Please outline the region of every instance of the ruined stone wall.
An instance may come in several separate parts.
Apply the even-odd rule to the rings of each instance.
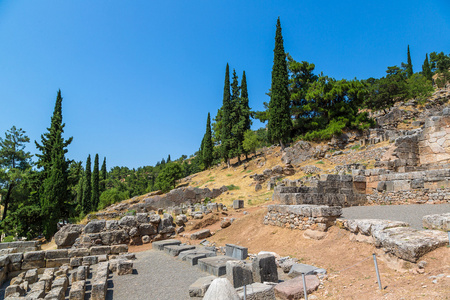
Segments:
[[[325,231],[334,224],[336,219],[342,214],[342,208],[337,206],[332,207],[321,205],[322,206],[312,205],[269,205],[268,210],[263,223],[266,225],[285,227],[292,229],[306,230],[307,229],[316,229],[321,231]]]
[[[450,203],[450,188],[446,188],[442,189],[433,190],[425,189],[410,190],[398,191],[384,191],[378,192],[376,189],[373,194],[367,195],[367,202],[370,204],[421,204],[425,203],[432,204],[446,203]]]
[[[442,116],[434,116],[426,120],[423,132],[418,142],[418,146],[420,151],[420,163],[423,165],[450,163],[450,107],[448,107],[443,110]]]
[[[308,204],[319,205],[340,206],[345,207],[365,204],[366,199],[365,195],[358,192],[359,188],[355,184],[351,175],[322,175],[320,181],[318,181],[316,187],[307,187],[303,186],[299,187],[293,187],[277,186],[274,191],[273,200],[285,205],[295,205]]]

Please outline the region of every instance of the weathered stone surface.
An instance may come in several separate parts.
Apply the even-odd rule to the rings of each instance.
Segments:
[[[225,249],[226,255],[240,260],[245,260],[248,256],[248,248],[232,244],[226,244]]]
[[[201,270],[218,277],[226,274],[226,262],[229,261],[236,261],[236,259],[226,256],[213,256],[215,257],[210,257],[198,259],[198,265]]]
[[[226,228],[230,226],[231,226],[232,223],[231,222],[229,219],[223,219],[220,224],[221,228]]]
[[[180,244],[182,245],[168,245],[164,247],[164,252],[172,256],[178,256],[181,252],[194,249],[197,248],[193,245],[186,245]]]
[[[299,299],[303,298],[304,294],[302,276],[297,277],[278,284],[274,288],[276,298],[289,300],[294,299]],[[320,283],[319,279],[314,275],[305,275],[306,286],[306,290],[308,294],[309,294],[316,290]]]
[[[163,251],[165,246],[172,245],[179,245],[182,243],[178,240],[171,239],[169,240],[165,240],[154,242],[152,244],[152,248],[158,250]]]
[[[226,277],[235,289],[236,288],[249,284],[253,283],[252,266],[242,261],[226,261]]]
[[[63,300],[64,298],[65,289],[64,291],[62,286],[61,288],[60,286],[58,287],[52,288],[49,292],[45,297],[44,299],[50,300]]]
[[[21,266],[22,271],[23,270],[27,270],[37,268],[44,268],[45,266],[45,261],[43,260],[39,261],[24,261]]]
[[[429,230],[418,231],[409,227],[397,227],[373,232],[372,235],[375,238],[376,246],[381,247],[387,252],[392,254],[402,259],[412,262],[416,262],[423,255],[439,247],[445,246],[449,243],[447,234],[441,231]]]
[[[128,245],[126,244],[120,244],[118,245],[112,245],[111,248],[111,254],[117,254],[124,253],[128,252]]]
[[[186,215],[182,214],[178,215],[177,214],[175,224],[178,226],[184,226],[187,221],[188,221]]]
[[[45,295],[45,294],[44,290],[35,290],[28,292],[25,299],[27,300],[44,299]]]
[[[88,254],[90,253],[88,248],[70,248],[72,249],[68,249],[68,256],[69,258],[76,257],[82,257],[90,255]]]
[[[203,300],[240,300],[240,298],[231,284],[227,279],[223,278],[215,278],[211,283],[203,298]]]
[[[24,261],[37,261],[44,260],[45,258],[45,251],[33,251],[29,252],[25,252],[23,258]]]
[[[143,223],[148,223],[148,214],[146,213],[137,213],[136,215],[136,219],[138,223],[142,224]]]
[[[117,274],[119,275],[123,275],[132,274],[133,270],[133,262],[130,260],[119,260],[118,264],[117,265]]]
[[[46,262],[46,268],[50,268],[59,267],[65,264],[70,264],[70,258],[57,258],[55,259],[47,259]]]
[[[8,255],[1,255],[0,258],[0,267],[4,267],[8,265],[10,261],[10,259]]]
[[[84,225],[78,225],[70,224],[63,227],[54,235],[54,239],[56,244],[59,248],[69,247],[73,245],[75,241],[80,235],[84,227]]]
[[[18,293],[20,297],[21,296],[25,294],[25,291],[18,285],[10,285],[6,288],[5,293],[5,297],[7,297],[13,295],[13,294]]]
[[[156,225],[160,223],[161,219],[161,217],[157,214],[152,214],[150,215],[149,216],[149,223],[156,224]]]
[[[275,256],[268,254],[262,254],[257,256],[252,262],[253,280],[255,282],[273,282],[277,283],[278,281],[277,264],[276,266]]]
[[[90,248],[90,255],[102,255],[107,254],[107,255],[111,253],[111,246],[95,246]]]
[[[7,255],[9,259],[9,262],[12,263],[20,263],[22,261],[23,257],[23,253],[12,253]]]
[[[189,250],[181,252],[178,256],[178,258],[184,261],[186,261],[191,265],[197,265],[198,261],[198,259],[209,257],[216,256],[216,252],[212,251],[202,248],[196,248],[198,249]]]
[[[204,297],[205,294],[212,282],[214,280],[218,277],[214,276],[205,276],[207,277],[202,277],[198,279],[192,284],[189,287],[189,296],[192,297]]]
[[[69,280],[68,280],[67,276],[57,276],[53,281],[52,285],[52,289],[54,289],[56,287],[63,287],[64,292],[67,288],[69,284]]]
[[[198,231],[191,234],[190,238],[191,240],[195,240],[204,239],[211,236],[211,233],[209,229],[205,229]]]
[[[158,226],[158,233],[162,234],[166,233],[170,233],[175,232],[175,228],[173,223],[173,219],[172,215],[165,213]]]
[[[66,249],[61,249],[57,250],[49,250],[45,251],[45,258],[48,259],[69,258],[68,257],[68,250]]]
[[[246,299],[249,300],[275,300],[274,285],[256,282],[246,286]],[[243,287],[241,287],[237,289],[236,290],[241,300],[242,299],[244,298],[244,292]]]
[[[124,217],[120,219],[119,224],[121,226],[136,227],[138,224],[135,216],[124,216]]]
[[[84,280],[80,280],[72,283],[69,295],[69,300],[84,300],[85,298],[85,289],[86,283]]]
[[[445,214],[441,214],[427,215],[422,218],[423,226],[424,228],[431,229],[447,231],[450,231],[450,213],[443,213]]]
[[[320,240],[324,239],[327,235],[327,234],[328,233],[319,231],[308,229],[306,229],[303,235],[306,238],[318,240]]]
[[[306,275],[316,275],[316,274],[326,272],[325,270],[311,265],[303,264],[295,263],[297,264],[293,264],[288,274],[289,278],[294,278],[301,275],[303,273]]]
[[[102,231],[105,227],[106,225],[106,221],[104,220],[92,220],[86,225],[84,229],[84,233],[98,233]]]
[[[350,231],[354,233],[358,233],[359,232],[365,235],[371,235],[375,232],[386,229],[390,228],[401,227],[408,227],[409,225],[408,223],[399,221],[395,221],[376,219],[357,219],[353,220],[348,220],[344,222],[344,226]]]
[[[242,200],[234,200],[233,203],[233,208],[236,209],[244,208],[244,201]]]
[[[98,257],[96,256],[85,256],[87,257],[83,257],[83,265],[93,265],[98,263]]]
[[[144,223],[146,224],[140,224],[139,227],[139,231],[140,235],[154,235],[158,233],[157,230],[157,229],[153,224],[149,223]]]
[[[107,283],[106,279],[96,279],[92,281],[91,298],[93,300],[104,300],[106,299],[107,287]]]

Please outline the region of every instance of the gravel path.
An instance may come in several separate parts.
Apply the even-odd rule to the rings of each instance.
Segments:
[[[343,208],[343,214],[340,218],[347,219],[380,219],[402,221],[409,223],[411,227],[418,229],[422,229],[422,217],[426,215],[448,213],[450,212],[450,204],[410,204],[408,205],[396,205],[374,206],[358,206]]]
[[[209,276],[209,274],[199,270],[196,266],[191,266],[187,263],[165,254],[163,251],[151,250],[136,253],[136,259],[132,268],[136,269],[135,274],[120,276],[114,274],[113,279],[113,288],[109,289],[107,299],[122,300],[146,299],[159,300],[175,300],[190,299],[188,293],[188,289],[191,284],[201,277]]]

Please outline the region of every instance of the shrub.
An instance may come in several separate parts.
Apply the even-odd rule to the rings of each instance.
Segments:
[[[225,186],[229,189],[227,190],[238,190],[241,188],[238,186],[236,186],[232,184],[232,185]]]
[[[129,192],[127,191],[120,191],[116,188],[112,188],[103,192],[100,196],[100,200],[98,208],[100,210],[112,204],[125,200],[129,198]]]
[[[6,237],[1,241],[6,243],[7,242],[13,242],[14,241],[14,237],[12,236],[6,236]]]

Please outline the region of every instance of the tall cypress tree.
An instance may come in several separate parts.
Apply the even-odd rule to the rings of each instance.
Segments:
[[[432,80],[432,74],[431,67],[429,63],[428,54],[426,54],[426,57],[422,66],[422,73],[428,80]]]
[[[101,169],[101,173],[100,190],[100,194],[106,190],[106,184],[107,174],[106,161],[106,157],[104,157],[103,163]]]
[[[85,176],[84,180],[83,197],[83,204],[82,202],[83,211],[85,214],[89,213],[92,209],[92,205],[91,200],[92,196],[91,175],[91,158],[89,154],[88,157],[86,161]]]
[[[239,133],[240,137],[240,147],[242,147],[242,151],[246,154],[246,159],[248,159],[248,152],[244,150],[243,146],[244,135],[245,131],[249,130],[251,125],[250,115],[250,111],[248,93],[247,87],[246,74],[244,70],[243,73],[241,84],[241,91],[240,104],[241,108],[240,119],[240,124],[241,124]]]
[[[57,228],[57,222],[62,218],[68,217],[65,213],[65,202],[69,200],[68,183],[68,173],[69,161],[65,159],[65,153],[67,153],[67,147],[72,141],[72,137],[66,140],[62,137],[65,125],[62,121],[62,101],[61,90],[58,90],[54,111],[51,120],[51,125],[47,132],[41,135],[41,144],[35,142],[37,148],[41,153],[36,155],[38,158],[37,166],[43,169],[39,176],[41,184],[39,188],[36,192],[40,200],[42,215],[44,222],[43,227],[45,236],[48,238],[56,232]]]
[[[413,69],[410,53],[410,49],[408,44],[407,51],[407,66],[406,71],[408,79],[409,78],[413,75]]]
[[[227,162],[228,168],[230,165],[229,161],[230,155],[231,144],[232,116],[232,108],[230,90],[230,84],[229,67],[228,62],[226,66],[226,71],[225,78],[223,99],[221,127],[221,146],[222,158]]]
[[[292,125],[290,114],[290,96],[288,88],[289,83],[286,59],[286,55],[284,50],[280,19],[277,19],[274,54],[274,62],[272,72],[271,97],[269,104],[269,112],[268,133],[269,137],[272,142],[279,142],[283,151],[285,147],[285,143],[288,139],[291,131]]]
[[[205,168],[209,168],[211,166],[213,159],[213,148],[212,137],[211,126],[210,113],[208,113],[206,128],[206,131],[202,142],[203,146],[202,153],[202,159],[205,166]]]
[[[241,111],[240,98],[240,89],[238,81],[238,77],[235,70],[233,70],[233,74],[231,86],[231,106],[232,110],[231,115],[231,141],[230,139],[231,144],[230,151],[230,157],[237,156],[240,164],[240,155],[242,152],[240,147],[240,141],[239,137],[240,125],[239,123]]]
[[[97,209],[99,201],[99,179],[100,181],[99,172],[99,157],[97,153],[95,156],[92,177],[92,197],[91,201],[92,205],[92,209],[95,210]]]

